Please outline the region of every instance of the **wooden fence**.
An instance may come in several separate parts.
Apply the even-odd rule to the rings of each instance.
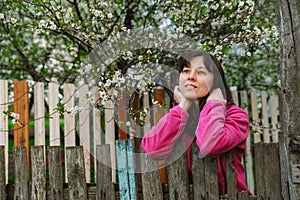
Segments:
[[[28,82],[15,81],[13,95],[14,101],[14,112],[20,114],[19,123],[14,124],[14,148],[13,152],[8,151],[9,143],[8,115],[0,115],[0,162],[1,181],[0,190],[0,199],[28,199],[43,199],[47,197],[51,199],[97,199],[162,199],[219,199],[219,193],[215,160],[209,158],[197,159],[197,148],[193,148],[193,169],[198,176],[193,176],[193,185],[188,184],[184,155],[166,168],[135,175],[131,152],[140,152],[139,140],[132,135],[141,135],[145,132],[165,114],[166,110],[158,104],[153,106],[153,120],[147,114],[145,127],[138,129],[116,126],[118,121],[126,122],[131,120],[127,112],[122,111],[122,107],[127,106],[125,101],[120,100],[116,114],[112,102],[107,101],[103,112],[95,108],[91,110],[89,104],[86,100],[86,94],[92,93],[94,103],[100,98],[96,88],[90,88],[86,85],[78,88],[78,96],[74,95],[77,90],[73,84],[63,84],[63,101],[68,109],[78,105],[81,111],[75,116],[66,113],[61,119],[58,112],[53,112],[58,105],[60,86],[55,83],[48,83],[46,93],[44,83],[35,83],[33,87],[34,105],[34,118],[30,120],[28,103],[29,93]],[[288,195],[285,177],[280,176],[283,167],[282,163],[280,146],[278,142],[280,125],[279,102],[277,95],[273,92],[233,91],[236,104],[244,108],[249,114],[251,121],[251,131],[249,135],[244,163],[247,176],[247,183],[251,191],[255,194],[257,199],[285,199]],[[235,176],[229,163],[227,168],[228,196],[221,198],[234,199],[248,199],[249,197],[244,193],[236,195]],[[0,113],[10,110],[11,94],[6,80],[0,80]],[[156,90],[152,98],[162,104],[162,99],[167,100],[162,90]],[[29,120],[34,121],[34,145],[30,146]],[[144,96],[143,101],[139,101],[141,106],[150,108],[149,96]],[[51,115],[49,119],[45,117],[46,110],[44,101],[47,101]],[[154,163],[151,159],[143,158],[143,163]],[[107,167],[101,161],[105,160],[110,163],[111,167]],[[49,134],[45,127],[45,123],[49,120]],[[9,174],[13,174],[13,181],[9,181]],[[59,126],[61,120],[65,121],[63,127]],[[128,149],[125,155],[122,149]],[[232,159],[229,153],[227,160]],[[48,137],[49,144],[45,144]]]

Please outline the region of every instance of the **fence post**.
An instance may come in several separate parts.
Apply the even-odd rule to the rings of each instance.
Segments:
[[[63,194],[63,182],[62,169],[61,154],[61,150],[59,146],[51,146],[49,147],[48,148],[48,160],[49,176],[49,180],[50,200],[52,200],[63,199],[64,195]]]
[[[173,151],[170,157],[167,161],[167,163],[171,163],[167,166],[167,175],[169,188],[169,192],[170,200],[185,199],[190,199],[189,196],[189,187],[188,168],[187,163],[186,148],[184,144],[180,143],[178,143],[178,145],[173,148]]]
[[[281,178],[280,174],[281,174],[280,166],[279,149],[279,143],[254,143],[255,161],[256,181],[257,199],[282,199]]]
[[[142,181],[143,195],[143,199],[146,200],[163,200],[163,192],[159,174],[158,165],[157,161],[152,159],[145,154],[146,153],[141,153],[141,161],[142,167],[141,165],[142,173]]]
[[[0,199],[6,199],[6,175],[5,158],[5,148],[4,146],[0,146]]]
[[[206,198],[206,193],[205,174],[205,164],[203,156],[200,154],[198,146],[194,143],[192,143],[192,159],[191,163],[193,179],[193,189],[194,199],[205,200]],[[212,177],[212,179],[215,178],[217,182],[217,177],[215,176],[216,177]]]
[[[87,188],[85,176],[85,171],[83,154],[83,150],[81,146],[75,146],[73,147],[67,147],[66,150],[66,157],[68,173],[69,197],[69,199],[74,199],[87,200]]]
[[[46,173],[44,154],[44,146],[32,146],[31,149],[31,160],[32,172],[31,199],[34,200],[46,200],[46,186],[45,171]]]
[[[132,140],[119,140],[117,141],[116,142],[116,146],[118,174],[119,180],[120,199],[133,199],[131,200],[137,199],[136,185],[135,181],[134,166],[133,153],[133,149]]]
[[[200,153],[198,146],[194,143],[192,145],[192,165],[193,183],[194,195],[194,199],[198,199],[202,200],[209,199],[219,199],[219,190],[218,179],[217,162],[215,158],[209,158],[207,157],[203,158],[203,157]]]
[[[234,160],[234,150],[232,150],[226,153],[226,176],[228,199],[235,200],[237,199],[237,191],[236,174],[235,170],[232,165],[232,164]]]
[[[114,185],[112,182],[112,173],[111,162],[110,145],[108,144],[104,144],[102,145],[97,145],[96,150],[96,179],[97,187],[96,192],[97,190],[96,196],[97,200],[115,200],[115,190]]]
[[[28,175],[27,160],[26,147],[22,146],[19,146],[14,148],[14,161],[15,159],[14,168],[14,185],[15,183],[14,192],[14,199],[23,200],[27,200],[29,199],[28,180]]]

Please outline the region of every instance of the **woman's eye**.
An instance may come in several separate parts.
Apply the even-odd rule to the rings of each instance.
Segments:
[[[198,74],[203,75],[207,74],[204,72],[206,71],[198,71]]]
[[[187,73],[191,70],[188,69],[185,69],[181,72],[186,73]]]

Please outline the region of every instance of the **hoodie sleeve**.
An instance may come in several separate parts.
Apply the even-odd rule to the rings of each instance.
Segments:
[[[226,111],[225,106],[221,101],[215,100],[209,100],[205,105],[203,109],[200,114],[198,125],[196,131],[196,143],[200,150],[201,154],[205,156],[216,157],[234,148],[244,141],[245,141],[248,135],[249,131],[249,118],[247,114],[244,110],[240,108],[235,105],[230,106]]]
[[[169,113],[159,120],[158,124],[152,127],[152,129],[143,137],[142,142],[142,147],[145,153],[146,153],[151,157],[155,159],[166,159],[170,154],[177,140],[182,134],[187,122],[189,115],[186,111],[179,106],[175,106],[174,108],[170,109]]]

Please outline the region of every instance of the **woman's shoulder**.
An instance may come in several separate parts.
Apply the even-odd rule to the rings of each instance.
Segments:
[[[242,117],[249,118],[249,117],[246,111],[240,107],[233,103],[228,103],[226,107],[226,111],[227,115],[236,115],[240,117]]]

